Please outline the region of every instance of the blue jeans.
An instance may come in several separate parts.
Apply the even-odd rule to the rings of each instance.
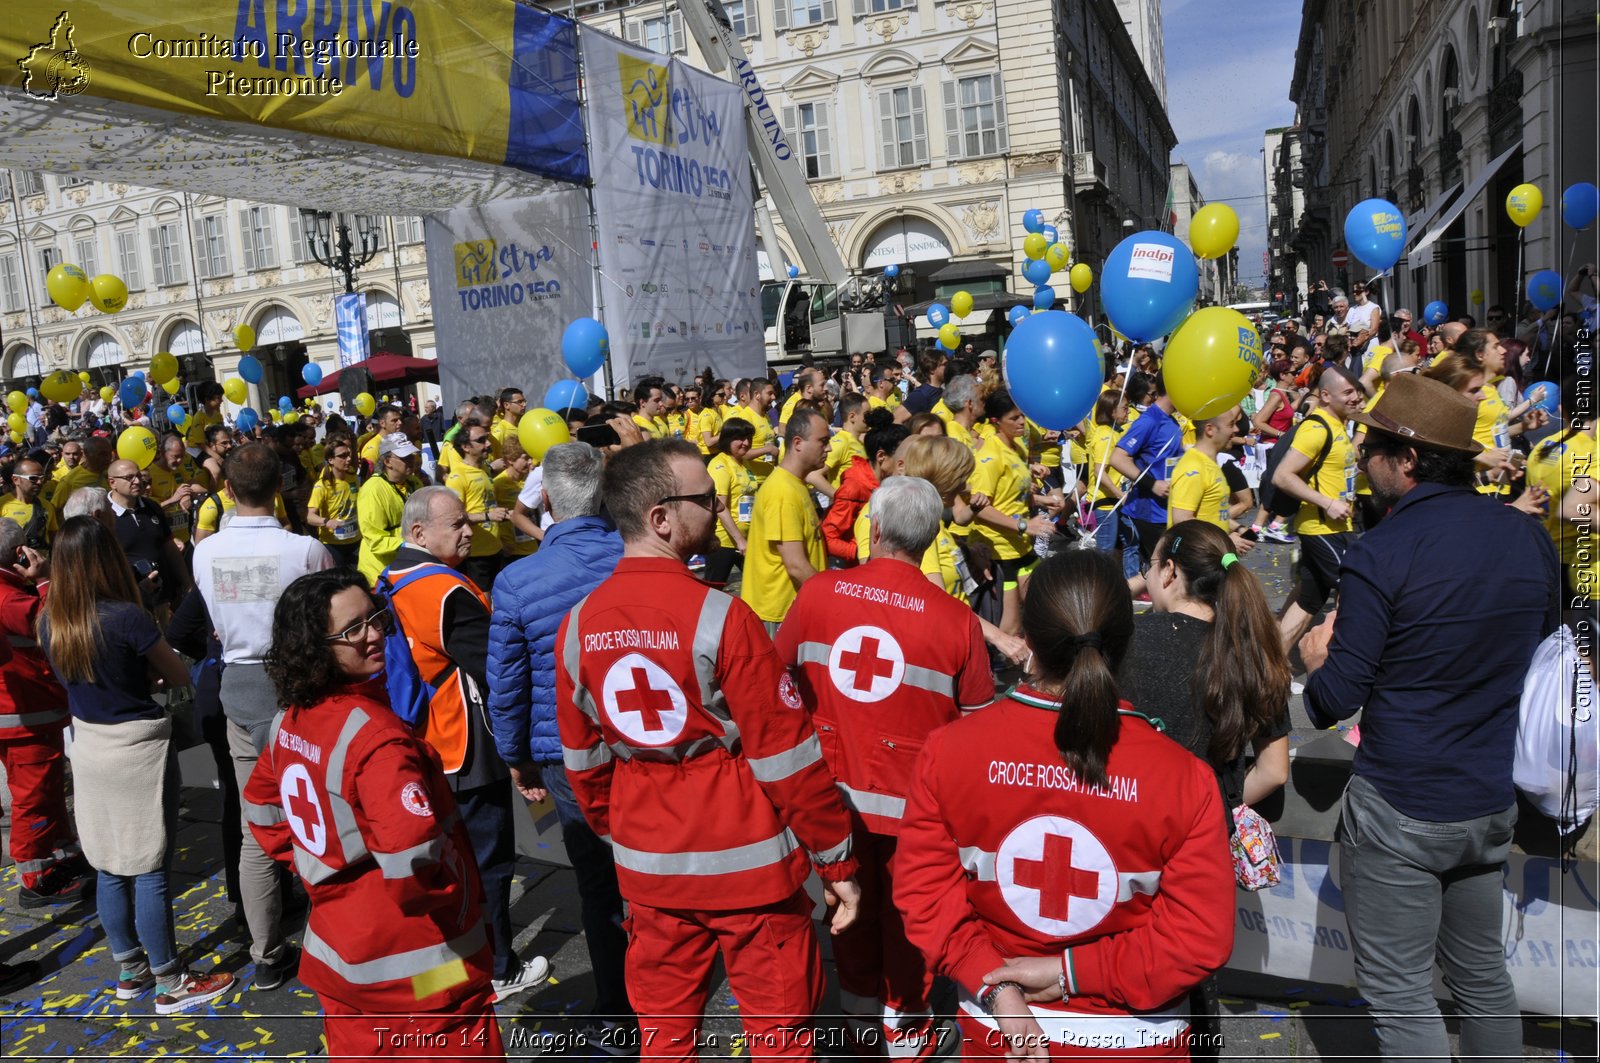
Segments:
[[[163,869],[134,876],[123,876],[100,870],[97,876],[97,904],[102,924],[106,932],[113,957],[123,963],[144,952],[153,971],[159,975],[168,973],[178,966],[167,870]]]
[[[634,1013],[626,992],[624,959],[628,941],[623,926],[623,904],[610,847],[594,833],[578,806],[562,763],[540,763],[541,779],[556,808],[561,827],[564,845],[575,872],[585,936],[596,983],[595,1014],[622,1022]]]
[[[1113,514],[1109,508],[1096,510],[1097,525],[1095,532],[1095,542],[1098,549],[1109,553],[1121,548],[1124,577],[1130,579],[1140,574],[1140,559],[1137,547],[1137,536],[1131,520],[1119,506]]]

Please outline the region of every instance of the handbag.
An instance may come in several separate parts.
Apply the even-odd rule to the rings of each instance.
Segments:
[[[1538,645],[1527,671],[1520,703],[1512,776],[1514,785],[1541,813],[1554,820],[1563,835],[1575,834],[1600,807],[1600,714],[1594,713],[1595,681],[1579,651],[1572,629],[1564,624]]]
[[[1233,829],[1231,840],[1231,847],[1237,886],[1253,892],[1273,887],[1280,882],[1280,855],[1274,832],[1266,819],[1248,805],[1240,804],[1232,809]]]

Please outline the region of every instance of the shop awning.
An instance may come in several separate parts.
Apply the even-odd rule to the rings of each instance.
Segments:
[[[1424,252],[1438,241],[1482,191],[1502,166],[1521,150],[1521,140],[1489,162],[1478,174],[1466,190],[1424,236],[1413,245],[1406,258],[1407,268],[1416,268],[1425,262]]]

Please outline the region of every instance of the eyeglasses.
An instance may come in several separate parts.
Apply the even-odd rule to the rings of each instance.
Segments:
[[[37,483],[44,479],[43,474],[28,474],[14,473],[13,478],[27,481],[31,483]]]
[[[381,637],[387,636],[393,629],[393,620],[387,609],[381,608],[333,635],[324,636],[324,641],[331,642],[341,641],[353,645],[366,638],[370,632],[375,632]]]
[[[490,438],[491,437],[487,435],[468,438],[465,442],[469,445],[482,445],[487,443]]]
[[[108,476],[108,481],[116,481],[120,480],[124,481],[135,482],[141,481],[141,476],[137,474],[133,475],[115,476]]]
[[[662,505],[681,502],[691,502],[714,513],[717,499],[717,493],[714,487],[704,493],[667,496],[659,500],[657,504]]]

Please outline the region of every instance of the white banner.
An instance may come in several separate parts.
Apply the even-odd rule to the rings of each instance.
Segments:
[[[1513,853],[1504,876],[1504,914],[1500,934],[1521,1010],[1546,1015],[1595,1015],[1600,961],[1597,871],[1594,862],[1579,860],[1573,870],[1563,873],[1559,860]],[[1278,886],[1262,892],[1237,892],[1235,949],[1227,965],[1232,969],[1318,983],[1354,986],[1355,972],[1343,894],[1339,884],[1338,844],[1327,841],[1279,836],[1284,874]],[[1448,993],[1436,976],[1435,995],[1448,1000]]]
[[[444,212],[426,218],[425,233],[441,386],[446,411],[469,396],[491,394],[505,387],[523,388],[535,403],[553,381],[570,375],[560,357],[560,337],[568,322],[591,313],[591,266],[587,201],[583,189],[566,188],[533,197]]]
[[[592,158],[600,253],[603,315],[608,331],[616,386],[652,373],[681,382],[710,366],[718,377],[736,378],[765,372],[764,340],[757,275],[751,174],[743,117],[744,96],[737,87],[683,63],[584,28],[581,34]]]

